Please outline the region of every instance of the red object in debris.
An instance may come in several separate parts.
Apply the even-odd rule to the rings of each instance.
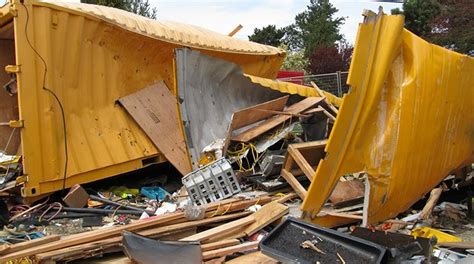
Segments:
[[[304,85],[304,72],[298,71],[279,71],[277,77],[277,79],[283,79],[283,81],[290,82],[297,84]]]

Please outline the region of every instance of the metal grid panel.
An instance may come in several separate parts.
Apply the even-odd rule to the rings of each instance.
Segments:
[[[278,80],[283,81],[289,82],[298,83],[302,81],[302,85],[311,86],[311,82],[313,82],[321,89],[328,92],[340,97],[349,91],[350,87],[347,83],[348,72],[337,72],[333,73],[321,74],[315,75],[311,75],[294,77],[282,78]]]

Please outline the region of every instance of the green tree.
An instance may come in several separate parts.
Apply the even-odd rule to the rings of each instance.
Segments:
[[[432,29],[431,21],[438,15],[440,11],[440,7],[439,3],[435,0],[408,0],[403,3],[403,11],[397,8],[392,10],[392,14],[401,14],[405,15],[405,27],[415,34],[421,36],[426,36],[431,33]]]
[[[338,41],[342,39],[342,36],[339,32],[339,28],[346,19],[342,17],[335,17],[335,15],[338,10],[327,0],[310,0],[310,4],[308,5],[306,10],[296,16],[294,24],[285,29],[286,31],[285,43],[289,46],[290,50],[295,50],[304,49],[306,58],[310,55],[316,47],[321,45],[328,46],[333,46]]]
[[[154,19],[156,19],[157,12],[156,8],[152,8],[148,0],[81,0],[82,3],[94,4],[112,7],[124,10],[140,15]]]
[[[249,36],[249,40],[255,42],[267,45],[275,46],[276,47],[280,46],[282,42],[282,38],[284,37],[285,33],[284,29],[280,29],[278,28],[274,25],[269,25],[260,29],[259,28],[255,28],[253,34]]]
[[[304,50],[293,51],[289,50],[287,45],[283,44],[282,43],[279,47],[287,52],[285,59],[281,68],[282,70],[293,71],[302,71],[306,73],[306,70],[309,64],[309,62],[307,58],[306,58],[304,54]]]
[[[428,38],[432,42],[459,52],[474,56],[474,1],[470,0],[438,0],[440,7],[440,11],[436,17],[431,22],[432,31]]]
[[[474,11],[474,1],[460,0],[406,0],[403,5],[403,11],[399,9],[393,9],[391,14],[403,14],[405,17],[405,27],[419,36],[435,44],[440,45],[465,54],[474,55]]]

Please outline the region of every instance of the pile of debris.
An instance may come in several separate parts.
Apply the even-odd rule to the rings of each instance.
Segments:
[[[440,187],[433,189],[430,198],[395,218],[372,225],[363,225],[366,172],[343,175],[322,210],[314,220],[325,227],[301,221],[304,213],[299,209],[320,160],[324,159],[327,139],[339,110],[323,97],[312,97],[304,99],[287,107],[287,96],[235,112],[226,139],[210,145],[203,150],[199,168],[183,177],[181,187],[172,189],[162,182],[139,188],[113,187],[98,191],[78,185],[72,187],[68,193],[60,198],[51,196],[30,207],[26,205],[16,205],[10,208],[9,222],[4,228],[2,239],[5,243],[0,250],[0,261],[66,262],[97,257],[118,261],[131,260],[138,263],[152,263],[161,258],[168,263],[246,263],[260,261],[271,263],[294,261],[301,263],[351,263],[360,262],[379,263],[409,261],[415,262],[440,260],[451,261],[469,258],[474,241],[470,241],[474,227],[468,217],[472,210],[472,197],[458,196],[472,180],[474,173],[468,168],[446,178]],[[440,202],[443,193],[455,203],[446,201]]]
[[[12,230],[11,235],[7,236],[10,242],[18,242],[13,240],[13,232],[20,241],[19,234],[23,234],[22,239],[28,241],[17,243],[9,243],[0,248],[1,262],[26,259],[38,261],[68,261],[86,258],[123,250],[121,245],[128,256],[140,263],[152,263],[146,258],[159,256],[166,257],[166,253],[171,254],[170,258],[183,257],[188,260],[183,262],[177,260],[173,263],[194,263],[227,255],[244,250],[256,249],[258,245],[256,233],[288,213],[288,208],[282,204],[294,198],[294,195],[276,196],[249,194],[242,193],[240,196],[201,206],[185,205],[176,201],[181,198],[167,196],[168,202],[150,199],[149,201],[160,201],[161,205],[156,209],[151,206],[144,209],[92,195],[88,196],[82,188],[78,187],[66,196],[65,203],[70,204],[73,199],[76,203],[83,198],[89,205],[105,204],[110,205],[109,209],[73,207],[64,207],[59,203],[51,203],[44,209],[46,202],[26,210],[11,219],[11,223],[5,231]],[[193,253],[197,247],[199,255],[174,254],[176,249],[185,250],[189,247]],[[160,247],[155,247],[156,241],[149,238],[167,241],[174,240],[182,242],[162,242],[165,251],[160,253]],[[43,229],[31,233],[32,229]],[[245,237],[246,242],[238,240]]]

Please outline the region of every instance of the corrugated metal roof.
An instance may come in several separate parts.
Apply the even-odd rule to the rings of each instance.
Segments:
[[[342,99],[328,92],[324,91],[320,89],[319,90],[312,87],[310,87],[293,83],[276,80],[255,76],[248,74],[244,74],[244,76],[248,77],[252,82],[274,90],[277,90],[283,93],[293,94],[297,94],[301,96],[308,97],[318,97],[323,96],[327,98],[330,103],[338,107],[342,104]]]
[[[282,92],[282,93],[295,94],[306,97],[319,97],[319,94],[314,88],[306,86],[296,84],[288,82],[279,81],[247,74],[243,75],[247,77],[254,83],[259,84],[265,87]]]
[[[272,55],[286,53],[282,50],[277,48],[248,41],[241,40],[217,33],[213,31],[196,26],[175,22],[151,19],[122,10],[110,7],[89,4],[57,2],[53,3],[47,2],[37,2],[33,5],[46,6],[52,8],[60,8],[64,11],[72,12],[94,17],[136,33],[148,36],[152,38],[171,43],[183,45],[196,48],[212,50],[221,50],[227,52],[243,53],[264,54]]]

